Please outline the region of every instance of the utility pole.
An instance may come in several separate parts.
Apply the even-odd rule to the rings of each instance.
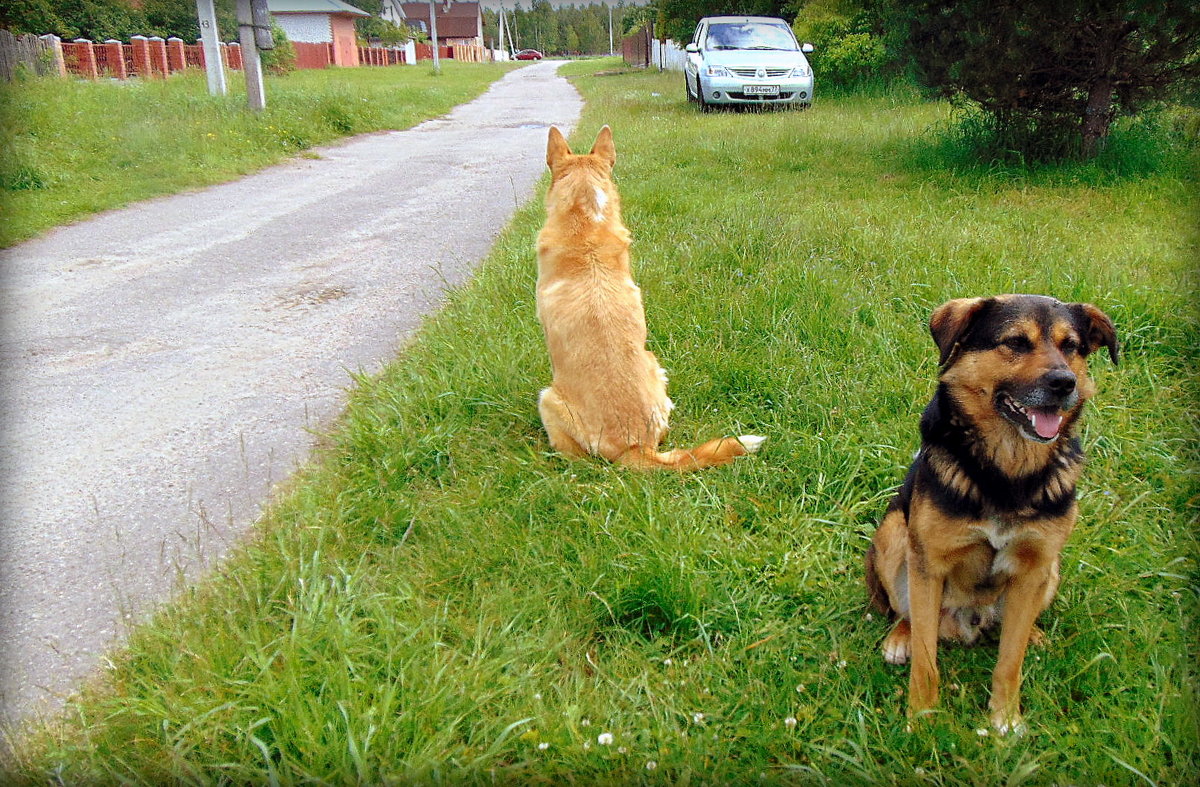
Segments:
[[[258,44],[256,42],[256,30],[252,0],[237,0],[237,14],[240,44],[247,90],[247,105],[252,111],[259,112],[265,109],[266,104],[262,70]],[[269,26],[266,32],[270,34]]]
[[[506,30],[508,37],[508,50],[511,56],[516,53],[516,47],[513,38],[513,25],[511,22],[506,25]]]
[[[435,1],[430,0],[429,5],[431,35],[433,55],[433,68],[436,73],[440,73],[440,62],[439,58]]]
[[[225,95],[227,91],[225,79],[224,65],[221,59],[217,21],[213,0],[196,0],[197,11],[205,62],[208,91],[212,96]]]
[[[505,25],[504,24],[504,7],[502,1],[499,6],[498,17],[498,36],[501,50],[505,47],[504,42]]]
[[[609,32],[610,49],[609,54],[611,57],[614,53],[613,22],[612,6],[608,4]]]

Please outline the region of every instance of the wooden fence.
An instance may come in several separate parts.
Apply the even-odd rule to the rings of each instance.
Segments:
[[[293,42],[292,45],[296,53],[296,67],[305,69],[322,68],[336,65],[334,43],[315,43]],[[358,65],[365,66],[385,66],[409,63],[403,49],[386,47],[361,47],[357,47]]]
[[[440,58],[457,60],[465,62],[492,62],[499,59],[495,51],[481,46],[465,45],[440,45],[438,52]],[[417,60],[431,60],[433,56],[433,50],[432,45],[425,43],[417,43],[415,47]]]
[[[633,32],[622,40],[622,52],[624,63],[629,66],[645,68],[652,64],[652,46],[654,39],[652,30],[650,25],[646,25]]]
[[[51,36],[38,36],[30,34],[18,36],[6,30],[0,30],[0,79],[12,80],[20,68],[24,68],[39,75],[56,74],[65,75],[61,49],[58,48],[58,38]]]

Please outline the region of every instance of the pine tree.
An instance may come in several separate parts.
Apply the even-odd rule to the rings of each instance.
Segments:
[[[1191,0],[962,0],[936,3],[929,0],[893,0],[892,17],[902,26],[921,81],[948,94],[960,93],[975,101],[990,116],[1009,147],[1035,157],[1056,158],[1076,153],[1089,158],[1099,151],[1117,114],[1134,112],[1150,100],[1163,97],[1175,83],[1200,77],[1200,5]]]

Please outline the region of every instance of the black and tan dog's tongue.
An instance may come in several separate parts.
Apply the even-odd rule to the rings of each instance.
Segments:
[[[1037,434],[1044,439],[1051,439],[1057,436],[1064,417],[1054,410],[1030,410],[1028,414],[1029,419]]]

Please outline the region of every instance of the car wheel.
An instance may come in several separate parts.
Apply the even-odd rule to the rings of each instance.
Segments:
[[[685,90],[685,95],[688,102],[693,102],[696,100],[693,94],[690,83],[688,79],[686,71],[684,72]]]
[[[696,99],[702,112],[707,112],[711,110],[712,105],[704,99],[704,97],[699,79],[697,76],[696,95]]]

